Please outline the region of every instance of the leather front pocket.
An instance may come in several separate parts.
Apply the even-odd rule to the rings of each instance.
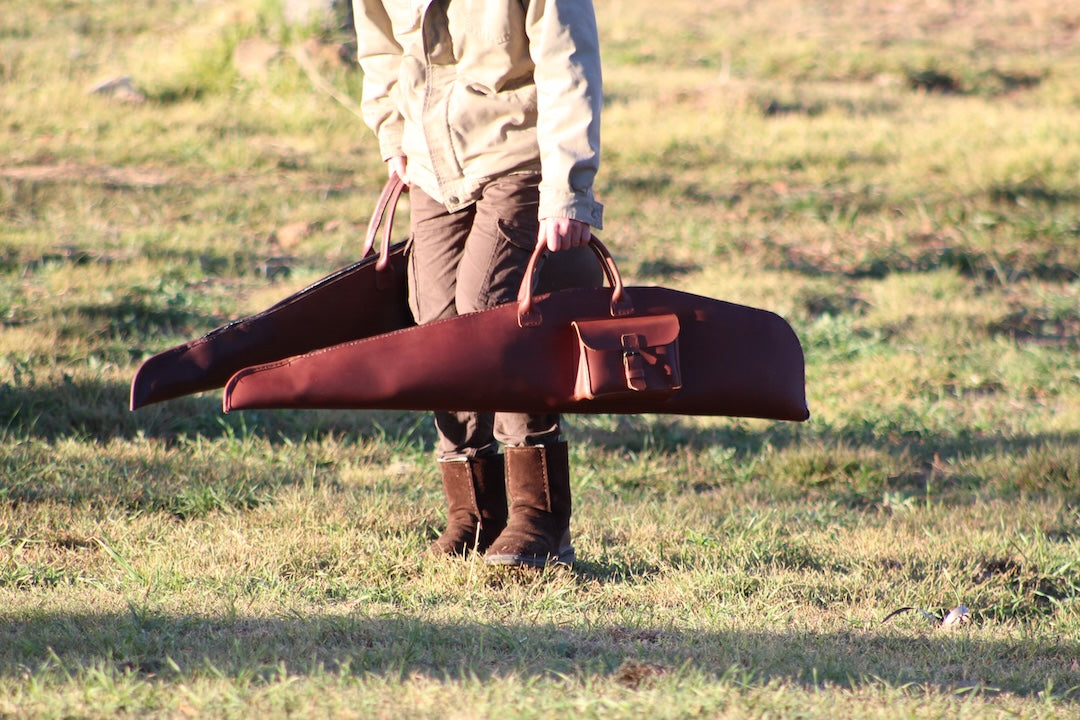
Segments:
[[[580,355],[575,386],[575,399],[579,400],[624,395],[628,397],[636,395],[661,396],[672,394],[682,387],[678,340],[680,326],[676,314],[574,321]]]

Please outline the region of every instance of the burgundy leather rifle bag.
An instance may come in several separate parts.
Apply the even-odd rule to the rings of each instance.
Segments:
[[[805,393],[804,356],[798,339],[786,320],[770,312],[661,287],[624,287],[616,263],[596,237],[590,244],[611,286],[570,289],[534,295],[536,267],[545,250],[540,246],[533,255],[516,300],[489,309],[354,340],[239,370],[224,386],[224,411],[252,408],[329,408],[591,413],[662,413],[739,416],[801,421],[809,417]]]
[[[390,237],[394,207],[402,190],[401,183],[389,182],[384,188],[370,222],[361,260],[337,271],[255,315],[231,322],[201,337],[155,355],[141,365],[132,382],[130,398],[131,409],[201,391],[222,387],[231,375],[240,369],[351,340],[402,328],[414,324],[407,305],[405,287],[406,243],[391,244]],[[373,244],[381,223],[386,227],[380,254],[374,254]]]
[[[385,184],[368,226],[360,261],[338,270],[259,313],[226,324],[205,335],[152,356],[140,366],[131,384],[130,409],[224,386],[232,375],[243,368],[270,362],[350,341],[409,327],[414,323],[407,301],[406,282],[408,242],[392,242],[393,217],[403,186],[395,177]],[[601,287],[604,276],[584,247],[560,255],[543,268],[542,287],[551,290],[567,287]],[[380,252],[373,249],[381,226],[383,231]]]

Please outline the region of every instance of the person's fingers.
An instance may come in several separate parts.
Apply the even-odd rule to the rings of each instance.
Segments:
[[[571,248],[580,246],[587,242],[588,236],[588,225],[580,221],[564,219],[562,226],[562,233],[565,240],[565,247]]]
[[[538,233],[538,244],[544,245],[550,253],[559,251],[559,240],[550,218],[540,219]]]
[[[552,222],[547,224],[546,229],[546,240],[549,251],[553,252],[557,252],[564,249],[564,243],[565,239],[556,223]]]
[[[591,238],[591,228],[586,222],[565,218],[545,218],[540,221],[538,237],[538,242],[546,245],[549,251],[554,252],[582,246],[587,244]]]
[[[571,225],[574,232],[572,240],[572,246],[577,247],[585,245],[589,242],[591,235],[590,227],[586,223],[580,222],[575,222]]]
[[[407,163],[407,158],[404,156],[397,156],[390,158],[387,162],[388,174],[392,177],[396,175],[406,187],[411,187],[411,183],[408,176]]]

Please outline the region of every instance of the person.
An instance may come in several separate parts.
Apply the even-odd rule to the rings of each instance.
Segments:
[[[602,86],[598,34],[592,0],[353,0],[359,63],[364,74],[361,107],[365,123],[374,131],[387,168],[410,188],[411,243],[408,270],[409,302],[417,323],[425,323],[514,300],[533,249],[541,242],[553,253],[583,246],[602,225],[602,206],[594,197],[593,186],[599,163]],[[448,524],[431,549],[446,554],[483,553],[486,563],[527,566],[574,561],[570,532],[571,500],[568,453],[557,414],[483,413],[436,412],[437,455],[447,507]]]

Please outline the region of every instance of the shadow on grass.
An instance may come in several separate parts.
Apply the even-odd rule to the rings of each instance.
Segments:
[[[51,442],[64,438],[76,438],[103,441],[144,437],[169,439],[184,436],[199,436],[209,439],[249,434],[265,437],[272,442],[290,442],[328,433],[351,436],[382,437],[395,444],[410,440],[430,445],[433,435],[425,413],[382,411],[328,411],[310,410],[221,412],[220,395],[208,392],[146,407],[134,412],[129,411],[129,386],[103,381],[76,381],[66,378],[59,385],[22,386],[0,385],[0,436],[31,437]]]
[[[826,683],[853,688],[887,683],[893,686],[913,684],[931,691],[1005,691],[1028,697],[1053,688],[1057,696],[1078,699],[1080,642],[1064,639],[982,640],[976,628],[915,636],[880,630],[821,633],[794,630],[705,632],[618,626],[581,630],[551,625],[517,624],[446,624],[410,618],[368,618],[351,615],[326,615],[304,618],[221,619],[202,616],[174,616],[132,608],[129,613],[72,615],[44,613],[31,619],[10,620],[0,624],[0,673],[9,678],[24,678],[27,672],[73,674],[96,667],[181,683],[200,674],[274,682],[286,667],[289,674],[380,675],[403,680],[417,674],[447,680],[476,677],[484,682],[508,675],[582,678],[600,676],[633,686],[670,673],[688,672],[745,685],[764,686],[773,681],[790,682],[810,688]]]
[[[434,431],[416,432],[419,425],[427,426],[425,412],[362,410],[254,410],[223,414],[218,394],[210,392],[152,405],[134,412],[128,411],[129,386],[105,381],[80,382],[65,378],[60,385],[24,386],[0,384],[0,434],[54,441],[63,438],[83,438],[105,441],[115,438],[201,436],[211,439],[245,433],[276,440],[294,441],[322,433],[377,435],[393,442],[414,438],[430,444]],[[921,457],[952,455],[958,452],[1022,451],[1054,442],[1080,446],[1080,434],[1013,436],[1006,438],[989,434],[925,435],[914,432],[902,433],[886,427],[819,428],[796,423],[777,422],[764,427],[738,423],[704,430],[682,415],[625,415],[612,417],[597,426],[568,417],[566,433],[572,442],[583,441],[602,448],[669,452],[679,448],[696,450],[719,445],[731,447],[743,454],[757,454],[767,445],[780,450],[813,439],[824,442],[915,447]]]
[[[781,451],[810,443],[824,447],[841,445],[870,447],[889,453],[909,452],[919,461],[931,461],[936,458],[997,453],[1019,454],[1053,445],[1060,445],[1066,448],[1080,447],[1080,433],[1065,432],[1006,436],[961,430],[950,436],[912,429],[906,430],[888,425],[855,424],[841,427],[821,427],[811,422],[806,424],[777,422],[764,426],[735,422],[729,425],[703,429],[682,416],[662,415],[611,416],[603,427],[577,423],[571,418],[569,436],[575,441],[584,441],[606,450],[649,451],[660,454],[684,451],[698,452],[716,446],[731,448],[738,458],[756,456],[768,448]]]
[[[1076,496],[1075,478],[1080,471],[1080,433],[1068,432],[1008,436],[960,430],[947,435],[883,424],[827,426],[778,422],[766,425],[736,421],[704,427],[691,418],[669,415],[626,415],[584,419],[578,415],[565,418],[566,437],[589,459],[594,450],[627,455],[630,462],[636,453],[673,460],[690,455],[706,456],[720,447],[722,457],[703,466],[699,477],[682,478],[694,491],[706,491],[718,485],[751,481],[780,494],[822,492],[853,506],[880,501],[883,491],[923,492],[933,483],[936,501],[961,502],[981,487],[1003,492],[1053,490]],[[328,435],[355,442],[374,440],[385,444],[389,452],[429,452],[436,440],[429,413],[392,411],[268,410],[222,414],[215,394],[187,397],[129,412],[127,387],[113,382],[64,380],[59,385],[0,386],[0,439],[35,439],[50,445],[66,438],[105,444],[114,439],[158,438],[169,444],[184,438],[253,440],[264,446],[291,446]],[[626,481],[646,485],[651,481],[635,475]]]

